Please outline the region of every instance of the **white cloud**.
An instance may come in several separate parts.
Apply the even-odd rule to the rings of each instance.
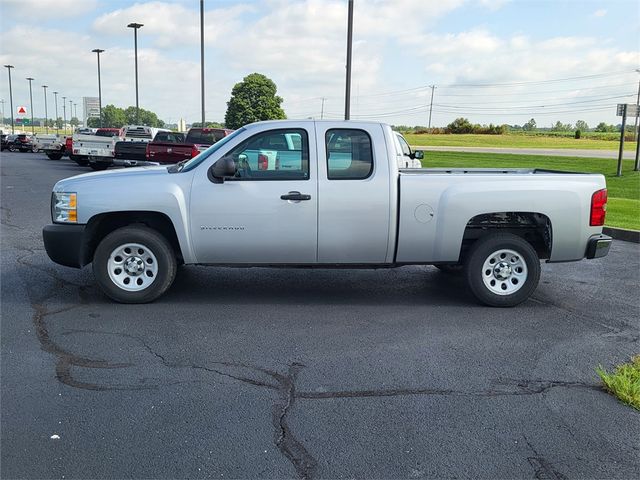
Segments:
[[[603,17],[607,14],[607,10],[605,9],[599,9],[592,13],[592,17]]]
[[[36,19],[69,18],[84,14],[91,11],[96,8],[99,0],[84,0],[80,1],[76,0],[2,0],[2,7],[1,9],[3,18],[2,22],[3,26],[7,25],[9,20],[20,20],[23,24],[30,17]]]

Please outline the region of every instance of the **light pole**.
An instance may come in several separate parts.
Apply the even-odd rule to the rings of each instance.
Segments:
[[[55,106],[55,118],[56,134],[59,134],[59,130],[57,121],[58,117],[58,112],[57,108],[58,108],[57,100],[57,96],[59,92],[55,91],[54,90]]]
[[[68,97],[63,96],[63,128],[65,135],[66,133],[66,98]]]
[[[1,98],[0,103],[2,106],[2,121],[1,119],[0,124],[4,125],[5,112],[4,108],[5,100]]]
[[[14,122],[13,115],[14,115],[13,111],[12,90],[11,73],[11,69],[15,67],[12,65],[6,64],[8,65],[3,65],[8,69],[9,83],[10,94],[11,122],[11,126],[12,134],[14,134]]]
[[[200,18],[201,40],[201,109],[202,113],[201,114],[202,128],[205,128],[205,86],[204,73],[205,69],[204,64],[204,0],[200,0]]]
[[[79,120],[77,116],[77,103],[73,102],[74,117]]]
[[[70,104],[69,111],[70,109],[69,116],[71,131],[72,134],[73,132],[73,125],[71,125],[71,122],[73,113],[72,104],[73,106],[73,102],[70,98],[69,102]]]
[[[127,25],[128,28],[132,28],[134,31],[134,44],[135,66],[135,81],[136,103],[136,124],[140,123],[139,122],[139,106],[138,83],[138,68],[137,45],[137,30],[143,26],[143,24],[137,23],[131,23]]]
[[[44,96],[45,114],[45,128],[47,135],[48,133],[48,120],[47,99],[47,94],[46,96],[48,86],[47,85],[43,85]]]
[[[106,50],[100,49],[95,49],[91,51],[97,54],[98,77],[99,102],[99,126],[102,127],[102,113],[101,92],[101,80],[100,57],[100,53],[104,52]],[[85,115],[86,117],[86,112]]]
[[[634,140],[638,142],[638,114],[636,114],[634,126]],[[637,109],[640,109],[640,79],[638,85],[638,90],[637,101],[636,103]],[[634,70],[638,73],[640,73],[640,69],[638,69]]]
[[[346,80],[345,103],[345,120],[350,120],[350,105],[351,83],[351,74],[352,52],[353,17],[353,9],[354,7],[353,0],[348,0],[348,18],[347,41],[347,49],[346,72]]]
[[[32,130],[32,134],[34,134],[35,136],[33,109],[32,87],[32,82],[35,78],[29,77],[25,78],[27,79],[29,83],[30,97],[31,120]]]

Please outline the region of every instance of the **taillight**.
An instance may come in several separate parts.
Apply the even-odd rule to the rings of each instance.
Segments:
[[[148,142],[146,145],[145,153],[145,157],[147,158],[148,161],[150,158],[150,146]]]
[[[603,189],[595,192],[592,196],[591,202],[590,221],[590,226],[600,226],[604,225],[606,213],[607,193],[607,189]]]
[[[261,170],[267,170],[268,168],[268,158],[266,155],[262,154],[258,154],[258,169]]]
[[[191,154],[191,158],[195,157],[196,156],[200,153],[197,147],[195,146],[196,145],[192,146]]]

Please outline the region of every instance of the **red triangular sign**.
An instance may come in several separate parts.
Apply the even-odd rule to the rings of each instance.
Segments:
[[[19,106],[17,114],[18,113],[19,114],[26,114],[27,112],[26,113],[26,108],[24,107],[20,107]]]

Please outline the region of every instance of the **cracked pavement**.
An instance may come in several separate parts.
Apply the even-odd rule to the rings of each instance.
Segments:
[[[44,155],[1,152],[1,346],[1,478],[259,478],[634,478],[640,476],[640,414],[601,391],[594,367],[600,363],[607,368],[639,352],[639,314],[640,246],[616,241],[608,258],[565,264],[544,264],[540,286],[532,299],[516,309],[494,309],[476,305],[460,279],[447,277],[431,267],[406,267],[388,270],[310,270],[183,267],[169,293],[151,305],[113,304],[95,288],[90,268],[75,270],[52,264],[42,248],[41,227],[49,221],[50,188],[58,179],[88,171],[66,160],[48,161]]]

